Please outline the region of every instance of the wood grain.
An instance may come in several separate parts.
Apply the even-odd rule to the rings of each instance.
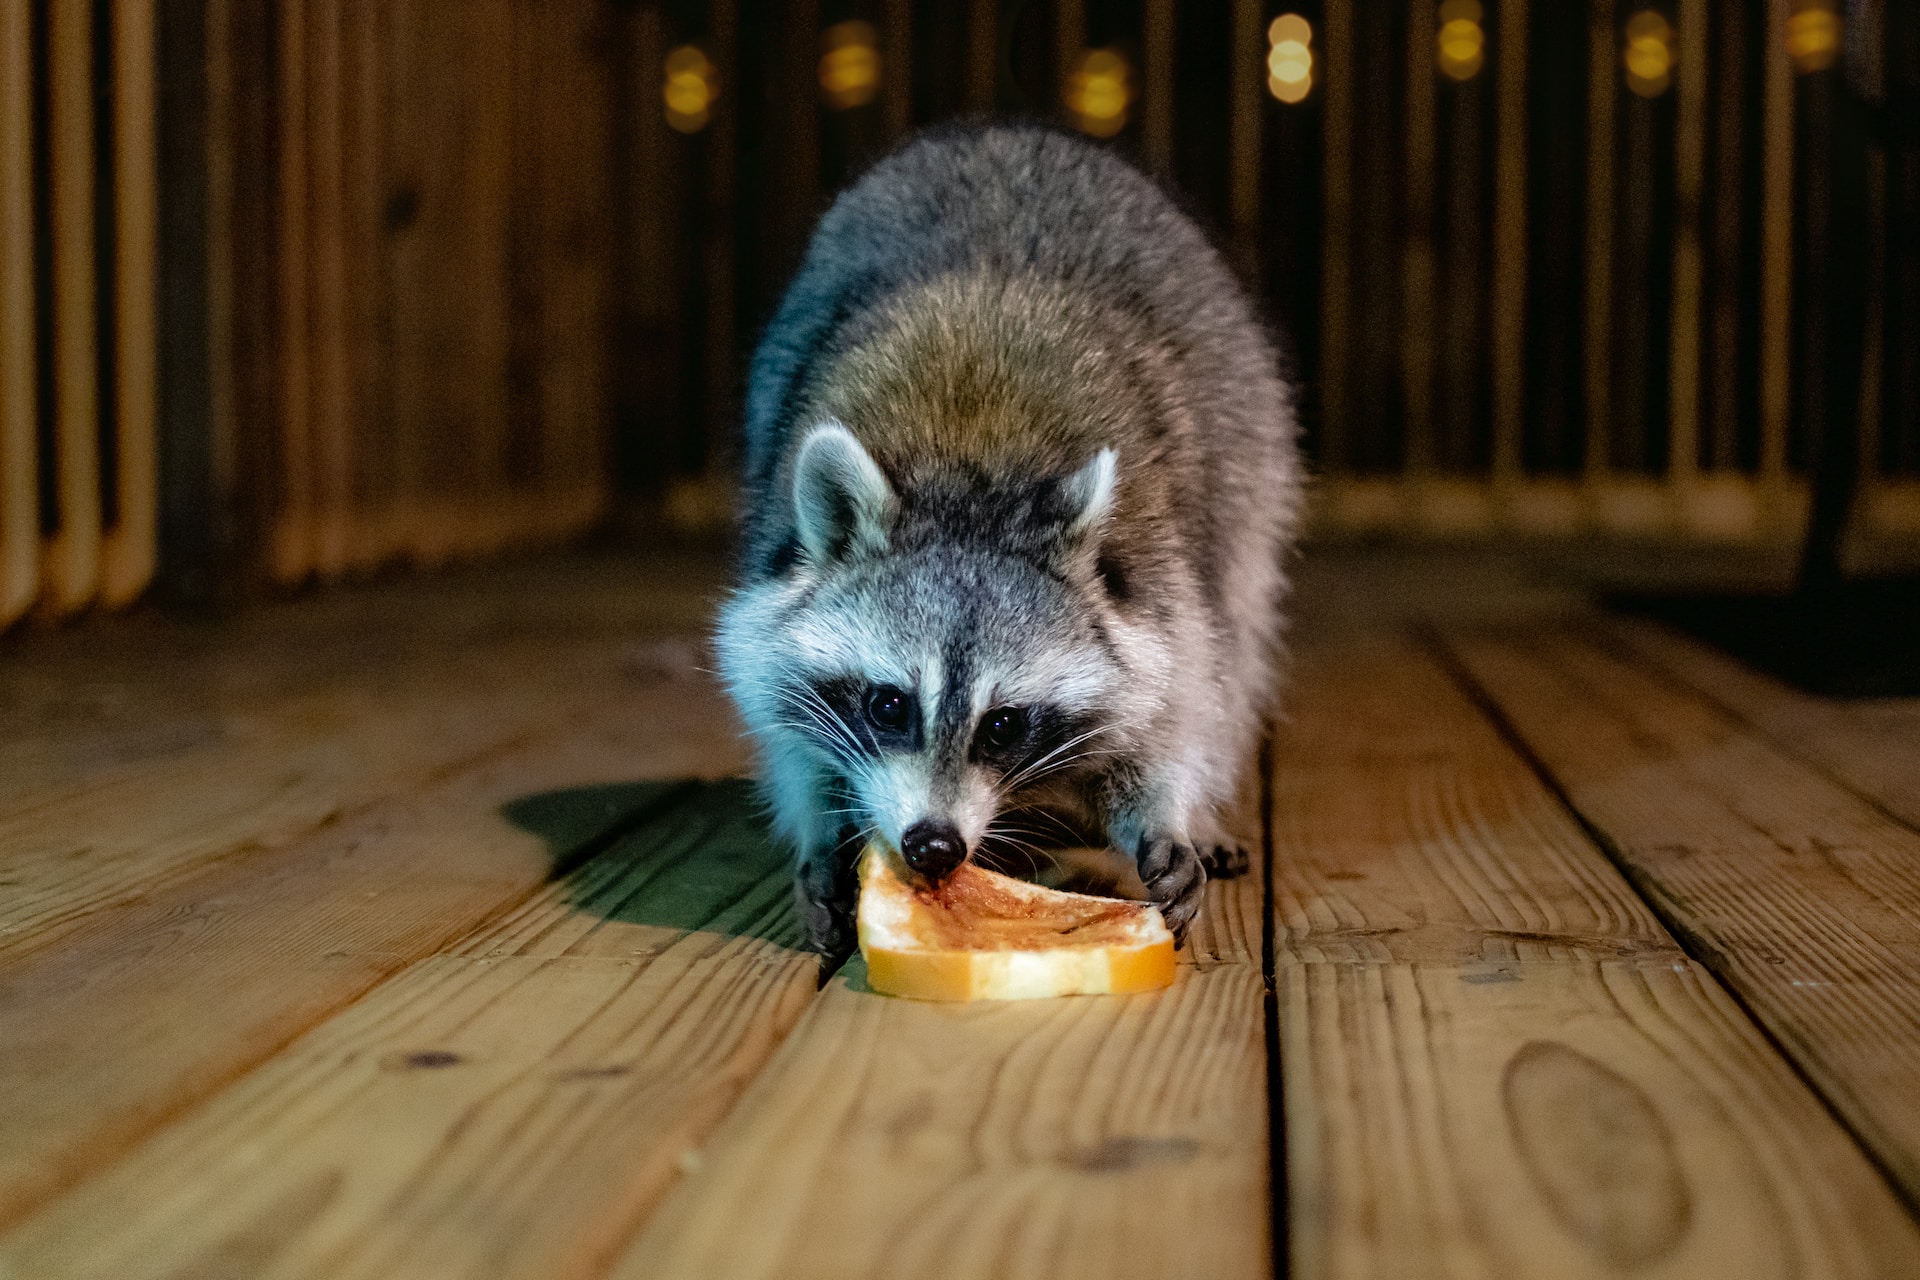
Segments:
[[[514,679],[536,656],[524,648],[519,655],[497,653],[477,662],[453,658],[422,688],[397,692],[336,688],[248,711],[238,709],[182,724],[180,750],[164,752],[118,777],[43,794],[0,811],[0,885],[0,964],[53,944],[97,910],[175,885],[220,861],[284,847],[317,829],[355,815],[386,797],[420,786],[563,720],[580,691],[542,676]],[[617,665],[627,646],[615,642],[583,657],[597,675]],[[497,690],[485,701],[472,697],[476,686]]]
[[[688,1163],[688,1175],[610,1273],[618,1277],[841,1277],[855,1275],[990,1277],[1267,1276],[1271,1272],[1258,878],[1213,885],[1172,989],[1150,995],[950,1006],[886,998],[867,992],[857,960],[833,980],[706,1149]]]
[[[555,787],[730,773],[741,765],[737,739],[715,689],[629,674],[601,681],[594,695],[556,708],[555,726],[294,842],[218,868],[178,887],[83,921],[60,945],[0,972],[0,1097],[7,1099],[0,1159],[0,1221],[12,1218],[104,1163],[183,1107],[247,1069],[384,978],[536,891],[558,858],[599,833],[586,830],[557,851],[500,815],[501,805]]]
[[[1790,756],[1707,702],[1570,632],[1525,637],[1456,635],[1450,642],[1466,667],[1585,818],[1607,836],[1619,860],[1672,929],[1733,989],[1915,1202],[1920,1204],[1920,833]]]
[[[38,472],[33,202],[32,5],[12,3],[0,5],[0,628],[26,612],[38,590],[40,546]]]
[[[1735,715],[1784,750],[1817,767],[1916,828],[1920,828],[1920,699],[1836,700],[1805,694],[1659,624],[1625,618],[1612,620],[1609,630],[1638,657],[1649,661]]]
[[[1459,964],[1646,956],[1669,961],[1685,958],[1653,915],[1434,660],[1407,641],[1376,633],[1309,650],[1299,656],[1275,770],[1273,801],[1275,945],[1298,960]]]
[[[590,1274],[671,1181],[681,1156],[703,1140],[815,995],[817,960],[799,949],[788,865],[756,819],[747,789],[735,782],[696,790],[596,859],[449,951],[417,962],[137,1149],[127,1160],[0,1239],[0,1254],[18,1274],[50,1277],[206,1275],[216,1259],[253,1277],[554,1277]]]
[[[1875,1169],[1702,966],[1690,961],[1577,824],[1430,655],[1376,631],[1300,657],[1288,725],[1278,740],[1273,804],[1276,966],[1293,1274],[1300,1276],[1888,1275],[1920,1238]]]
[[[1524,962],[1504,969],[1417,964],[1292,963],[1278,973],[1294,1276],[1689,1277],[1896,1276],[1920,1254],[1920,1233],[1847,1137],[1701,966],[1632,961]]]

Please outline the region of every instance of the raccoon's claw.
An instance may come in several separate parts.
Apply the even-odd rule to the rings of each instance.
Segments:
[[[1231,880],[1247,874],[1251,867],[1250,855],[1246,849],[1237,843],[1219,843],[1200,855],[1208,880]]]
[[[1160,909],[1163,919],[1178,941],[1183,940],[1187,927],[1201,904],[1207,873],[1200,857],[1191,846],[1166,837],[1145,839],[1141,844],[1137,858],[1139,873],[1153,903]]]
[[[796,895],[808,945],[823,957],[823,974],[831,972],[851,954],[857,943],[856,911],[858,896],[856,857],[862,842],[857,831],[849,828],[834,848],[801,859],[796,868]]]

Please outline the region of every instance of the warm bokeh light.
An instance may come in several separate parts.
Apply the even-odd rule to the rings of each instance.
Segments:
[[[881,60],[876,29],[871,23],[855,20],[836,24],[825,31],[822,38],[823,52],[819,65],[818,74],[823,99],[830,108],[839,110],[868,105],[877,96],[881,77]]]
[[[1627,85],[1632,92],[1644,98],[1658,97],[1669,87],[1674,59],[1674,30],[1663,15],[1651,8],[1635,13],[1626,24],[1626,41],[1623,57]]]
[[[662,94],[667,122],[676,131],[688,134],[698,132],[708,123],[712,106],[719,93],[717,68],[700,48],[691,44],[679,46],[670,51],[665,60],[665,77]]]
[[[1082,131],[1096,137],[1112,137],[1125,127],[1132,96],[1131,70],[1125,58],[1114,49],[1095,49],[1087,52],[1067,79],[1064,96],[1065,105]]]
[[[1784,37],[1785,48],[1798,72],[1807,73],[1828,69],[1837,62],[1841,45],[1841,21],[1838,13],[1824,3],[1803,3],[1786,21]]]
[[[1278,100],[1289,104],[1301,102],[1309,95],[1313,83],[1312,26],[1299,14],[1289,13],[1276,17],[1268,28],[1269,50],[1267,62],[1269,92]]]
[[[1439,27],[1436,40],[1438,68],[1451,79],[1464,82],[1477,74],[1485,63],[1485,34],[1482,26],[1483,10],[1478,0],[1446,0],[1439,8]]]

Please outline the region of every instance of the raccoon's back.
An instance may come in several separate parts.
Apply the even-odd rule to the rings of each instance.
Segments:
[[[1167,384],[1144,389],[1169,408],[1155,430],[1175,431],[1196,423],[1204,437],[1182,446],[1188,476],[1175,479],[1166,509],[1212,526],[1264,492],[1269,506],[1293,486],[1292,417],[1276,354],[1246,295],[1202,231],[1150,179],[1106,149],[1063,133],[1030,126],[962,126],[925,132],[872,169],[829,210],[755,357],[749,383],[746,466],[750,563],[765,512],[779,503],[772,489],[797,426],[794,418],[816,374],[833,364],[889,302],[951,280],[1007,281],[1011,291],[1041,287],[1084,300],[1088,313],[1121,318],[1131,343],[1157,352],[1154,377]]]

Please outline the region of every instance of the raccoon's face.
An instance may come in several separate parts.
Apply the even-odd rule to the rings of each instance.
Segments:
[[[944,535],[927,521],[964,519],[964,512],[905,511],[877,466],[844,427],[817,427],[796,457],[794,488],[800,558],[786,578],[745,593],[731,607],[720,643],[729,681],[770,757],[804,756],[824,785],[834,823],[866,829],[900,850],[909,866],[936,881],[988,841],[1018,845],[1040,833],[1010,817],[1112,758],[1128,709],[1127,675],[1102,626],[1099,575],[1063,573],[1059,562],[1019,553],[1020,534],[1006,540]],[[1068,547],[1099,523],[1112,496],[1113,455],[1104,453],[1048,490],[1049,501],[1007,518],[1032,521],[1031,538]]]

